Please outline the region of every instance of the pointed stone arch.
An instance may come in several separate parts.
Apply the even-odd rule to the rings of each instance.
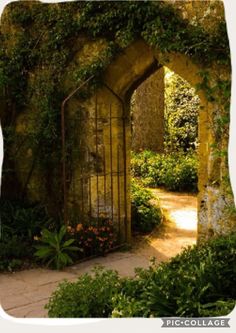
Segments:
[[[110,130],[108,122],[97,124],[100,137],[100,146],[96,148],[91,140],[94,132],[94,125],[88,125],[87,131],[88,135],[87,142],[90,146],[89,151],[100,163],[107,166],[106,170],[113,174],[112,185],[108,182],[104,187],[104,171],[101,167],[100,173],[92,170],[92,192],[96,193],[91,201],[93,215],[98,214],[109,217],[111,213],[115,224],[119,224],[122,240],[130,241],[131,235],[130,174],[130,152],[131,142],[130,119],[130,96],[140,83],[160,67],[167,66],[194,86],[202,82],[199,73],[203,69],[193,63],[189,58],[181,54],[172,54],[164,55],[148,46],[144,41],[138,40],[128,47],[112,61],[106,69],[102,80],[104,85],[83,105],[92,118],[95,107],[99,114],[97,118],[103,117],[108,119],[110,110],[112,107],[112,117],[118,119],[113,121],[112,134]],[[219,189],[213,188],[208,184],[213,172],[220,172],[220,169],[215,170],[215,161],[212,157],[210,146],[213,134],[209,125],[213,110],[218,106],[208,101],[203,91],[198,91],[201,108],[199,116],[199,181],[198,186],[199,190],[198,199],[198,239],[205,238],[212,233],[220,233],[223,213],[222,205],[223,199]],[[112,143],[112,152],[109,150]]]

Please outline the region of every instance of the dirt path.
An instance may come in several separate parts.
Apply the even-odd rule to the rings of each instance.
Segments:
[[[197,212],[197,201],[194,195],[172,193],[157,189],[151,191],[159,196],[161,205],[165,218],[163,224],[152,232],[150,235],[143,237],[136,237],[133,246],[132,250],[125,252],[115,252],[103,257],[96,258],[70,267],[60,272],[43,269],[34,269],[18,272],[11,274],[0,274],[0,299],[3,309],[10,315],[16,317],[46,317],[47,314],[44,306],[52,292],[63,279],[67,279],[71,281],[76,281],[77,277],[86,272],[90,272],[95,265],[100,264],[107,268],[116,269],[122,276],[134,276],[134,267],[149,267],[149,262],[151,257],[155,257],[158,262],[165,261],[180,252],[182,247],[194,244],[196,240]]]

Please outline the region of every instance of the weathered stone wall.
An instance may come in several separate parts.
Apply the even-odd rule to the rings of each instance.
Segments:
[[[132,123],[132,150],[137,152],[144,149],[150,150],[156,152],[163,152],[164,148],[164,69],[161,68],[153,74],[140,85],[135,91],[131,99]]]
[[[212,32],[220,21],[224,18],[224,8],[223,1],[219,0],[194,0],[196,1],[188,0],[183,1],[179,0],[171,0],[168,2],[178,9],[180,14],[183,18],[188,20],[192,25],[199,26],[203,27],[206,30]]]

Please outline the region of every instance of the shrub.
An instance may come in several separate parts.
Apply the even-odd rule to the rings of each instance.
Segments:
[[[139,270],[134,281],[134,287],[126,289],[121,298],[117,297],[114,305],[113,316],[135,316],[155,317],[170,316],[181,316],[192,317],[217,316],[226,315],[234,308],[236,297],[236,234],[230,236],[220,237],[204,244],[185,249],[182,253],[178,255],[169,262],[157,266],[153,266],[146,270]]]
[[[140,177],[144,185],[154,187],[162,186],[169,190],[176,191],[185,191],[196,192],[198,179],[197,174],[198,165],[197,161],[197,157],[195,153],[190,153],[186,154],[181,152],[176,153],[162,154],[148,153],[144,151],[140,153],[133,153],[131,161],[132,173],[134,177]]]
[[[39,205],[30,205],[26,203],[14,202],[13,201],[1,200],[0,204],[1,216],[1,228],[0,251],[0,270],[12,270],[20,268],[26,260],[33,260],[33,256],[34,248],[33,250],[34,239],[38,237],[42,228],[43,227],[52,226],[52,220],[49,219],[44,208]]]
[[[131,189],[132,211],[132,227],[134,231],[144,232],[149,232],[156,226],[161,222],[162,215],[159,206],[155,205],[155,206],[150,203],[150,200],[154,198],[151,192],[143,187],[136,181],[133,178],[131,185]]]
[[[47,265],[53,268],[60,269],[68,265],[74,263],[71,256],[74,251],[78,251],[80,249],[77,247],[72,245],[75,240],[71,238],[66,240],[65,237],[67,232],[66,230],[66,226],[62,225],[59,232],[52,232],[46,229],[42,230],[42,236],[40,239],[41,245],[34,246],[38,249],[37,250],[34,255],[44,262],[47,262]]]
[[[31,257],[32,253],[31,253],[30,249],[23,240],[15,235],[11,237],[5,235],[0,241],[0,271],[4,271],[6,270],[11,271],[17,269],[21,267],[25,258],[27,258]]]
[[[145,150],[139,153],[131,152],[131,170],[134,177],[144,177],[148,175],[148,161],[152,158],[156,156],[156,153],[153,152],[148,150]]]
[[[121,288],[113,298],[113,302],[112,304],[113,308],[111,316],[114,317],[147,317],[147,308],[143,303],[141,296],[145,291],[147,287],[151,280],[151,276],[150,272],[153,270],[152,266],[148,269],[136,268],[136,274],[135,278],[124,278],[122,281]]]
[[[44,227],[50,226],[52,224],[52,220],[48,216],[46,212],[45,208],[40,205],[36,204],[30,204],[23,202],[11,201],[5,200],[1,200],[0,205],[1,214],[1,218],[3,237],[7,234],[8,235],[16,235],[32,243],[34,236],[39,236],[42,229]]]
[[[178,75],[166,69],[167,74],[165,77],[166,84],[165,95],[165,134],[164,141],[166,150],[171,151],[175,151],[182,150],[186,151],[190,148],[194,150],[198,141],[198,116],[200,105],[199,98],[196,94],[195,89],[186,81]]]
[[[73,283],[66,281],[60,284],[56,291],[52,295],[46,307],[49,317],[60,318],[75,318],[84,317],[82,318],[91,317],[107,317],[111,315],[112,309],[112,297],[116,294],[120,287],[120,279],[116,271],[109,270],[105,270],[100,267],[94,269],[94,275],[85,274],[79,277],[77,281]]]

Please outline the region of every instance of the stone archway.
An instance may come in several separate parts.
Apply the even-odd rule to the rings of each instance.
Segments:
[[[97,117],[96,123],[92,122],[87,123],[86,135],[87,149],[86,162],[90,167],[90,184],[83,184],[83,197],[91,195],[90,199],[86,199],[91,208],[83,206],[83,211],[89,211],[94,218],[103,217],[113,218],[114,224],[119,226],[122,241],[129,241],[131,237],[130,185],[130,150],[131,144],[130,121],[130,112],[129,107],[130,97],[135,88],[159,67],[166,65],[189,82],[193,86],[201,82],[199,74],[201,68],[192,63],[190,59],[183,55],[177,54],[170,54],[167,58],[157,51],[154,51],[140,39],[131,45],[109,65],[104,74],[103,85],[92,98],[86,101],[83,105],[91,119]],[[216,107],[207,100],[202,90],[198,94],[202,105],[199,117],[199,156],[200,154],[198,209],[198,238],[207,238],[209,233],[216,233],[220,231],[223,211],[220,189],[212,188],[208,185],[212,172],[215,172],[214,167],[215,162],[210,153],[210,146],[212,133],[209,126],[212,110]],[[76,201],[72,198],[77,195],[70,186],[69,192],[70,202]],[[79,175],[74,174],[72,178],[78,179]],[[76,101],[70,101],[72,105]],[[97,144],[93,143],[97,140]]]

